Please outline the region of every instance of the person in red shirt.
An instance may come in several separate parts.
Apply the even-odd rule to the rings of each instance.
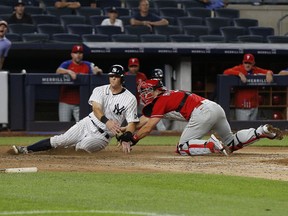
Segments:
[[[64,61],[57,69],[56,72],[58,74],[68,74],[74,81],[78,74],[97,74],[102,73],[102,70],[91,62],[87,61],[83,61],[83,45],[74,45],[71,52],[71,60]],[[60,92],[59,105],[59,122],[67,122],[71,121],[72,115],[77,123],[79,120],[79,116],[80,106],[79,108],[80,100],[80,92],[78,86],[71,86],[65,85],[67,86],[61,86]]]
[[[136,75],[136,84],[137,86],[143,81],[147,80],[147,78],[145,74],[139,71],[140,67],[140,63],[138,58],[130,58],[128,61],[128,71],[124,74],[127,75]],[[137,92],[136,96],[138,107],[138,113],[140,114],[143,107],[143,105],[140,100],[139,93]]]
[[[243,87],[235,88],[235,108],[236,120],[256,120],[257,116],[259,103],[258,94],[258,89],[254,87],[249,87],[245,86],[243,89]],[[243,58],[242,64],[233,67],[225,70],[223,74],[230,75],[239,76],[239,77],[243,83],[247,83],[247,75],[266,75],[266,79],[267,83],[271,83],[273,80],[273,72],[267,69],[263,69],[255,66],[255,57],[251,54],[245,54]]]
[[[241,130],[234,134],[232,132],[224,111],[222,107],[216,103],[191,92],[179,90],[166,90],[161,81],[159,80],[147,80],[142,82],[138,88],[141,99],[144,103],[143,114],[140,119],[140,122],[137,126],[138,131],[130,138],[131,146],[135,145],[138,141],[148,135],[162,118],[166,118],[174,120],[186,121],[187,125],[182,133],[177,147],[176,152],[184,156],[187,155],[201,155],[215,153],[222,153],[226,155],[253,143],[261,138],[278,139],[283,139],[283,134],[279,129],[267,124],[262,125],[255,129],[253,128]],[[208,140],[202,140],[203,136],[212,130],[217,133],[221,140],[218,140],[213,133]]]

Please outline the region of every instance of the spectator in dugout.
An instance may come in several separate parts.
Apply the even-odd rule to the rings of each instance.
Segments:
[[[3,20],[1,20],[0,23],[0,70],[1,72],[4,62],[5,59],[8,55],[8,53],[11,47],[11,41],[6,38],[5,36],[7,32],[8,26],[7,22]]]
[[[10,18],[8,19],[8,23],[11,24],[20,24],[24,23],[29,24],[33,24],[33,22],[32,18],[29,14],[25,13],[25,4],[23,0],[19,0],[14,3],[14,11]]]
[[[71,52],[71,60],[64,61],[57,69],[56,72],[58,74],[67,74],[74,80],[76,79],[78,74],[102,74],[102,69],[94,65],[94,63],[87,61],[83,61],[83,45],[74,45]],[[77,123],[80,119],[80,93],[79,86],[61,86],[60,92],[59,107],[59,122],[68,122],[72,120],[72,116]]]
[[[258,89],[252,86],[241,87],[235,88],[235,108],[236,120],[244,121],[255,120],[257,119],[258,109],[259,104]],[[245,54],[243,58],[242,64],[229,68],[224,71],[224,74],[238,76],[242,83],[247,83],[247,75],[265,75],[267,83],[271,83],[273,80],[273,73],[270,69],[265,69],[255,66],[255,57],[251,54]]]
[[[127,75],[136,75],[136,86],[137,86],[143,81],[147,80],[147,78],[145,74],[139,71],[140,69],[140,62],[138,58],[133,58],[135,57],[128,59],[128,71],[124,74]],[[141,115],[143,106],[143,104],[141,104],[140,97],[138,92],[138,90],[136,94],[137,104],[137,111],[139,115]]]
[[[139,3],[139,12],[137,12],[134,14],[130,20],[130,24],[133,26],[137,26],[142,25],[148,26],[151,30],[152,31],[153,26],[165,26],[169,25],[169,24],[168,20],[160,17],[155,14],[151,13],[149,10],[149,1],[147,0],[140,0]]]

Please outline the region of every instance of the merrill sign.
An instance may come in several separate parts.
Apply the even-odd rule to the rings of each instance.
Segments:
[[[62,75],[64,76],[50,77],[42,77],[41,82],[42,80],[42,84],[73,84],[74,82],[72,81],[70,76],[68,75]]]

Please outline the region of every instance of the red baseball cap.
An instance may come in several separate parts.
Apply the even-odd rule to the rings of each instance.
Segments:
[[[255,63],[255,59],[253,55],[251,54],[245,54],[243,58],[243,62]]]
[[[79,53],[77,52],[83,53],[83,46],[81,45],[74,45],[72,49],[72,53]]]
[[[137,58],[130,58],[128,62],[128,67],[133,66],[139,66],[139,59]]]

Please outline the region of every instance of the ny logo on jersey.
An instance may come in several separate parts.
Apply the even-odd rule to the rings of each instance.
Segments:
[[[114,109],[113,112],[117,115],[122,115],[122,113],[125,109],[125,107],[123,106],[120,108],[119,109],[119,104],[116,104]]]

